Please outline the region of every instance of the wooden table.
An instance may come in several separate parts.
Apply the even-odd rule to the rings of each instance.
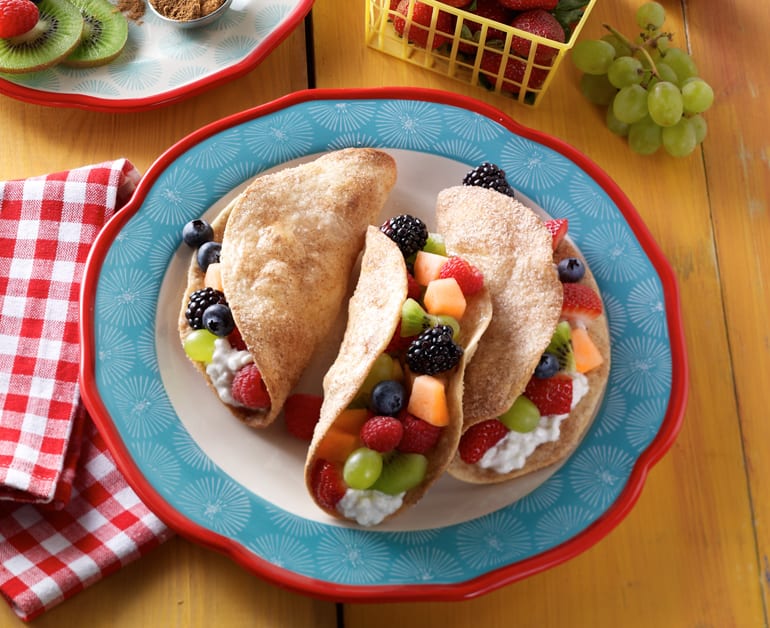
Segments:
[[[284,591],[253,576],[224,557],[177,538],[42,616],[34,626],[88,625],[133,628],[137,626],[343,626],[350,628],[505,626],[669,626],[684,627],[767,626],[770,585],[770,431],[765,400],[770,383],[770,206],[770,138],[767,115],[770,93],[769,46],[765,31],[770,22],[770,4],[748,0],[720,3],[663,1],[678,39],[686,36],[701,73],[716,88],[717,104],[706,114],[710,133],[702,149],[687,159],[636,156],[604,127],[602,116],[579,96],[574,69],[566,62],[541,106],[533,110],[401,62],[363,46],[364,1],[317,0],[312,14],[317,87],[416,85],[456,91],[493,104],[523,124],[557,136],[583,151],[613,178],[633,202],[675,270],[679,280],[690,365],[690,395],[684,426],[671,451],[652,471],[635,509],[608,537],[572,561],[479,598],[457,603],[409,603],[336,606]],[[40,107],[0,97],[0,179],[24,177],[124,156],[145,170],[168,145],[208,122],[308,85],[301,28],[251,74],[187,101],[157,110],[132,114],[109,114]],[[599,1],[583,36],[599,36],[604,20],[633,33],[633,0]],[[22,623],[5,607],[0,607],[0,626],[18,626]]]

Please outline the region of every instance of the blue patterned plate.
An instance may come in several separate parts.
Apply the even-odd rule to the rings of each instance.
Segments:
[[[174,146],[150,168],[131,201],[103,230],[92,252],[84,282],[82,310],[82,395],[123,471],[142,499],[175,529],[230,556],[263,577],[300,592],[338,600],[447,600],[477,595],[566,560],[595,543],[620,522],[638,497],[649,469],[671,445],[681,425],[688,379],[674,274],[631,205],[609,178],[584,156],[559,141],[523,127],[481,102],[446,93],[414,89],[386,90],[319,90],[302,92],[209,125]],[[265,431],[254,431],[237,422],[208,391],[178,345],[176,322],[190,250],[181,243],[181,227],[192,218],[214,215],[256,175],[339,147],[375,145],[395,155],[400,178],[383,215],[410,211],[431,220],[437,191],[459,183],[467,170],[485,160],[500,164],[527,201],[570,221],[570,232],[590,262],[607,307],[613,345],[608,391],[595,422],[577,451],[561,468],[500,485],[477,487],[443,477],[418,505],[381,528],[370,530],[331,520],[314,506],[303,484],[304,446],[287,434],[281,420]],[[320,353],[299,388],[320,391],[320,376],[333,356],[333,346]]]
[[[227,12],[213,24],[193,30],[185,30],[163,21],[148,9],[139,22],[129,20],[129,38],[125,49],[117,59],[101,67],[78,69],[59,65],[40,72],[15,75],[0,73],[0,93],[32,103],[107,111],[137,111],[173,103],[240,76],[256,67],[302,20],[312,7],[313,0],[234,0]]]

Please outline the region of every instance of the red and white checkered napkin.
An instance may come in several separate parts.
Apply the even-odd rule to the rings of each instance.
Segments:
[[[154,547],[170,535],[165,527],[138,499],[119,472],[104,443],[81,404],[79,394],[78,300],[83,270],[89,248],[103,224],[128,200],[140,176],[131,163],[123,159],[50,175],[0,183],[0,591],[20,617],[27,621]]]

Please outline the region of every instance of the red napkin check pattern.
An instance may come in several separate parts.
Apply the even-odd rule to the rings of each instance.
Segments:
[[[170,533],[129,488],[80,402],[78,383],[79,359],[78,306],[81,277],[91,244],[106,221],[128,200],[140,176],[131,163],[124,159],[20,181],[0,182],[0,591],[20,617],[27,621],[161,543]]]

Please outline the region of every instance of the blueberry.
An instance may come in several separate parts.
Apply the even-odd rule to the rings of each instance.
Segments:
[[[558,264],[558,272],[560,281],[564,283],[575,283],[581,280],[585,274],[585,266],[581,260],[577,258],[572,257],[562,259]]]
[[[203,243],[198,249],[197,254],[197,259],[199,266],[204,273],[206,271],[211,263],[218,263],[220,260],[221,244],[213,241]]]
[[[226,305],[220,303],[208,306],[202,316],[202,320],[204,327],[213,334],[219,337],[225,337],[234,331],[235,325],[230,308]]]
[[[560,364],[557,356],[549,352],[545,352],[541,357],[539,362],[534,372],[534,376],[540,379],[546,379],[554,376],[560,369]]]
[[[183,241],[192,248],[197,248],[203,244],[213,239],[214,233],[212,226],[204,220],[200,219],[196,219],[187,223],[183,228],[182,233]]]
[[[406,392],[403,385],[399,382],[395,380],[384,380],[375,385],[371,394],[371,408],[377,415],[390,416],[396,416],[403,409],[406,399]]]

